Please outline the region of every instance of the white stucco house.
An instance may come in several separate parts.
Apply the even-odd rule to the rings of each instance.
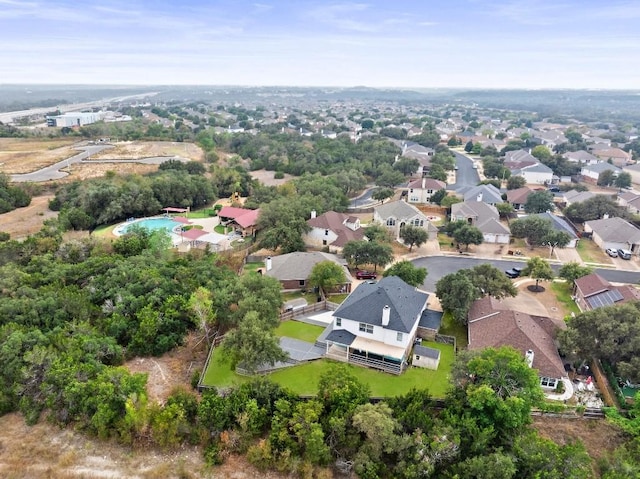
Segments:
[[[331,211],[325,213],[316,217],[316,211],[311,211],[311,217],[307,222],[311,229],[303,237],[305,245],[316,248],[320,248],[328,246],[333,250],[341,251],[346,242],[362,240],[364,237],[364,230],[361,226],[359,218],[355,216]]]

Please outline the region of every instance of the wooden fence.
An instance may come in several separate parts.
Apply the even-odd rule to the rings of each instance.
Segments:
[[[294,309],[289,311],[285,311],[280,314],[280,321],[283,321],[293,319],[297,317],[320,311],[332,311],[336,310],[339,305],[328,300],[324,300],[319,302],[299,308]]]

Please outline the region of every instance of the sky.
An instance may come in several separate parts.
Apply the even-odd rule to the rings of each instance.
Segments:
[[[59,84],[307,86],[353,86],[419,88],[553,88],[640,89],[640,0],[377,0],[361,1],[225,0],[0,0],[0,83]]]

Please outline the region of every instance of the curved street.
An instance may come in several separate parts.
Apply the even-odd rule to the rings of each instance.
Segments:
[[[447,255],[416,258],[410,261],[417,267],[422,267],[426,268],[428,273],[422,287],[425,291],[434,292],[437,281],[446,275],[462,269],[468,269],[480,264],[489,263],[503,271],[518,266],[523,267],[523,261],[462,257]],[[606,268],[596,268],[593,270],[609,282],[620,283],[637,284],[640,280],[640,272],[617,270]],[[561,265],[555,264],[550,265],[556,274]]]
[[[456,182],[447,186],[447,190],[457,191],[463,188],[476,186],[481,181],[477,169],[473,169],[473,161],[465,155],[452,150],[450,151],[455,155],[456,161],[456,165],[458,168],[456,171]]]
[[[42,182],[64,178],[70,174],[62,170],[69,167],[74,164],[83,163],[87,164],[98,163],[130,163],[153,164],[160,164],[170,160],[176,160],[185,162],[190,160],[179,157],[149,157],[141,159],[131,159],[87,160],[87,158],[113,146],[107,145],[92,146],[91,145],[74,148],[80,151],[78,154],[49,166],[30,173],[11,175],[11,181],[16,182]]]

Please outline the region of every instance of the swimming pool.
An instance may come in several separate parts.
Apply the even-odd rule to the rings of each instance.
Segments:
[[[145,228],[151,231],[161,230],[165,230],[171,234],[175,228],[181,224],[168,218],[158,218],[151,218],[139,220],[127,223],[118,228],[118,233],[123,234],[127,233],[127,230],[134,225],[140,227]]]

